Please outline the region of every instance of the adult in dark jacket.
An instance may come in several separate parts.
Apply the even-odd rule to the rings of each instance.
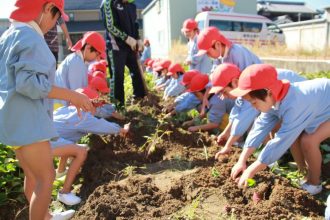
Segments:
[[[136,5],[134,4],[134,0],[103,0],[101,7],[101,12],[106,30],[107,52],[107,56],[110,68],[110,72],[111,76],[110,85],[114,90],[112,95],[116,99],[123,105],[125,101],[124,88],[124,76],[125,64],[128,68],[132,79],[134,98],[141,98],[145,96],[146,92],[144,81],[138,61],[138,51],[143,51],[143,43],[139,38],[137,18],[136,9]]]

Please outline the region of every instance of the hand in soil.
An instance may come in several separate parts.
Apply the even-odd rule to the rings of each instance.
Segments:
[[[128,124],[125,124],[123,129],[121,129],[120,135],[123,137],[127,137],[129,133],[130,129],[130,127],[131,123],[126,123]]]
[[[240,178],[238,178],[235,180],[238,184],[238,187],[241,188],[246,188],[248,186],[248,182],[246,181],[250,178],[253,178],[254,175],[253,174],[250,170],[249,168],[245,170]]]
[[[225,145],[227,141],[228,137],[228,135],[224,133],[222,133],[217,137],[216,141],[218,144],[219,145]]]
[[[219,151],[216,153],[215,158],[216,160],[219,159],[219,158],[222,154],[223,156],[228,155],[231,151],[231,147],[225,147],[223,148]]]
[[[238,162],[234,165],[234,166],[231,171],[231,178],[235,180],[240,173],[245,171],[246,169],[246,163]]]

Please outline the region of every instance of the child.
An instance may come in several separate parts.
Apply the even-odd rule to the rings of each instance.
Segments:
[[[108,100],[109,100],[108,93],[109,95],[110,90],[105,79],[100,77],[95,76],[91,81],[89,85],[90,88],[98,92],[98,97],[102,99],[98,104],[101,106],[96,106],[96,111],[95,115],[96,117],[107,118],[113,117],[119,120],[124,120],[125,118],[124,116],[117,112],[116,111],[115,107],[111,104],[110,104]]]
[[[52,103],[48,99],[61,99],[70,102],[77,107],[77,112],[83,111],[87,112],[94,111],[93,105],[86,96],[70,90],[53,86],[56,62],[53,55],[49,49],[43,37],[55,24],[60,15],[68,19],[64,12],[64,0],[36,0],[32,2],[25,0],[16,0],[15,9],[10,13],[11,27],[0,37],[0,73],[0,101],[0,119],[1,123],[0,132],[0,142],[14,147],[16,155],[20,165],[23,169],[25,176],[24,192],[30,205],[29,212],[29,219],[40,220],[53,218],[60,219],[68,219],[74,214],[74,210],[50,215],[48,209],[51,197],[52,185],[55,176],[50,140],[59,137],[52,123]]]
[[[188,111],[195,108],[197,106],[201,103],[199,99],[196,96],[189,92],[184,92],[174,100],[174,104],[167,107],[166,108],[166,112],[168,112],[168,116],[175,115],[176,113]],[[189,85],[193,77],[202,73],[196,70],[189,70],[184,74],[181,83],[187,90],[189,87]]]
[[[167,76],[169,66],[171,65],[171,61],[166,59],[159,61],[154,67],[153,65],[153,70],[158,73],[158,78],[156,81],[156,85],[154,88],[155,90],[159,90],[163,89],[167,86],[168,86],[170,82],[169,77],[170,76]]]
[[[89,133],[98,134],[119,134],[122,136],[126,136],[129,131],[130,124],[126,124],[122,129],[118,124],[110,122],[102,118],[98,119],[88,112],[82,112],[82,121],[78,115],[76,109],[71,106],[64,106],[54,111],[54,123],[57,130],[61,138],[63,138],[74,143],[78,141],[85,135]],[[79,92],[87,95],[93,100],[97,100],[99,97],[96,91],[88,87],[84,87],[86,88],[76,90]]]
[[[214,70],[218,64],[223,63],[230,63],[236,65],[242,71],[249,65],[262,63],[260,59],[253,53],[243,46],[239,44],[234,44],[224,36],[220,32],[216,27],[210,27],[203,30],[198,36],[197,42],[199,50],[198,54],[206,54],[212,58],[220,61],[220,63],[216,62],[212,70]],[[201,112],[202,116],[204,114],[205,108],[208,104],[207,102],[207,98],[210,93],[206,92],[203,102]]]
[[[257,109],[253,108],[250,103],[246,101],[240,97],[236,99],[235,104],[230,114],[230,120],[223,132],[218,136],[217,141],[219,144],[225,142],[224,148],[218,152],[215,156],[216,160],[219,155],[229,153],[233,144],[238,141],[251,126],[256,118],[260,113]],[[238,79],[240,75],[240,71],[236,65],[230,64],[225,63],[218,66],[212,75],[212,82],[213,86],[210,92],[215,93],[221,92],[223,96],[229,98],[234,99],[237,98],[232,96],[228,93],[237,87]],[[286,79],[292,82],[296,82],[303,81],[306,79],[289,70],[279,69],[277,70],[279,80],[280,79]]]
[[[201,32],[198,36],[197,42],[199,51],[198,54],[206,54],[210,57],[214,59],[220,58],[222,61],[222,63],[231,63],[239,67],[242,72],[248,65],[262,63],[260,59],[254,54],[242,45],[238,44],[234,44],[228,40],[225,36],[223,36],[217,28],[213,27],[208,27]]]
[[[218,128],[220,124],[225,113],[229,113],[234,104],[235,103],[231,100],[227,99],[221,99],[219,96],[215,95],[210,95],[209,100],[210,106],[208,110],[208,123],[203,125],[191,126],[187,129],[192,132],[199,131],[199,130],[206,131]],[[210,86],[209,83],[209,79],[207,75],[203,74],[199,74],[195,76],[194,76],[190,83],[189,88],[187,91],[192,93],[200,100],[202,100],[207,87]],[[186,122],[183,124],[188,125],[192,125],[194,121],[194,119],[191,121]]]
[[[212,64],[212,62],[210,58],[205,54],[199,55],[198,52],[197,42],[197,38],[199,31],[197,23],[194,19],[188,19],[184,21],[181,31],[183,34],[188,40],[188,55],[185,61],[185,65],[189,65],[189,70],[195,69],[203,73],[205,73],[209,74],[211,70]]]
[[[73,158],[67,172],[65,170],[65,166],[61,166],[63,170],[60,169],[61,165],[59,165],[58,173],[66,174],[65,180],[62,189],[58,192],[57,199],[61,202],[65,204],[70,206],[78,204],[81,202],[81,198],[77,196],[71,192],[71,188],[76,176],[83,164],[87,156],[87,148],[76,144],[74,142],[67,140],[63,138],[59,138],[58,140],[51,142],[52,152],[53,157],[61,157],[60,163],[63,163],[65,160],[65,165],[68,157]]]
[[[92,31],[84,34],[83,38],[76,43],[71,49],[75,53],[72,53],[66,57],[64,61],[60,65],[56,73],[55,81],[57,86],[74,90],[88,86],[88,68],[86,63],[93,61],[100,57],[105,57],[105,48],[106,50],[105,42],[102,36],[96,32]],[[69,103],[58,102],[62,104],[66,105]],[[103,67],[105,65],[99,64]]]
[[[174,97],[180,95],[185,89],[185,87],[181,84],[184,73],[185,72],[181,65],[177,63],[173,64],[171,64],[168,70],[167,76],[173,77],[169,85],[165,88],[164,93],[164,97],[165,101],[168,97]]]
[[[252,178],[258,172],[264,169],[270,164],[278,160],[300,135],[301,154],[306,162],[307,168],[307,177],[306,181],[301,187],[313,195],[321,192],[322,188],[320,184],[321,165],[322,159],[319,147],[320,142],[321,142],[330,136],[330,103],[329,99],[330,91],[330,79],[318,79],[295,83],[291,84],[287,81],[278,80],[276,69],[269,65],[262,64],[253,65],[244,70],[239,79],[238,83],[238,87],[230,92],[233,96],[242,97],[248,101],[256,108],[262,112],[267,112],[274,110],[272,114],[268,114],[264,120],[268,121],[266,129],[271,129],[281,119],[281,127],[276,133],[274,138],[269,141],[259,155],[257,160],[246,169],[238,181],[239,186],[246,186],[248,178]],[[254,133],[255,138],[259,133]]]
[[[141,64],[145,64],[145,62],[146,60],[151,58],[151,52],[150,41],[148,39],[144,39],[143,45],[144,43],[144,47],[140,60]],[[142,66],[145,67],[145,65]]]

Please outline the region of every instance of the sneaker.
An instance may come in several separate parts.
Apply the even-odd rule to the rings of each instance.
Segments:
[[[68,220],[73,217],[73,216],[75,212],[74,210],[67,210],[67,211],[56,213],[52,213],[52,218],[49,220]]]
[[[315,195],[321,192],[322,190],[322,185],[313,185],[309,184],[306,182],[302,184],[301,187],[302,189],[306,191],[312,195]]]
[[[62,172],[58,172],[56,169],[56,179],[58,179],[66,175],[67,173],[67,168],[66,170]]]
[[[70,206],[78,204],[81,202],[81,198],[77,196],[73,193],[69,192],[71,193],[61,193],[59,192],[57,196],[57,200],[58,200],[63,203]]]

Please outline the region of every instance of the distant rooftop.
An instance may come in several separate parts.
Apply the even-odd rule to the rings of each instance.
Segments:
[[[262,0],[258,0],[258,10],[263,9],[261,10],[267,11],[273,13],[302,13],[313,14],[317,14],[317,11],[307,6],[306,6],[304,2],[294,2],[290,1],[284,2],[272,1]]]

